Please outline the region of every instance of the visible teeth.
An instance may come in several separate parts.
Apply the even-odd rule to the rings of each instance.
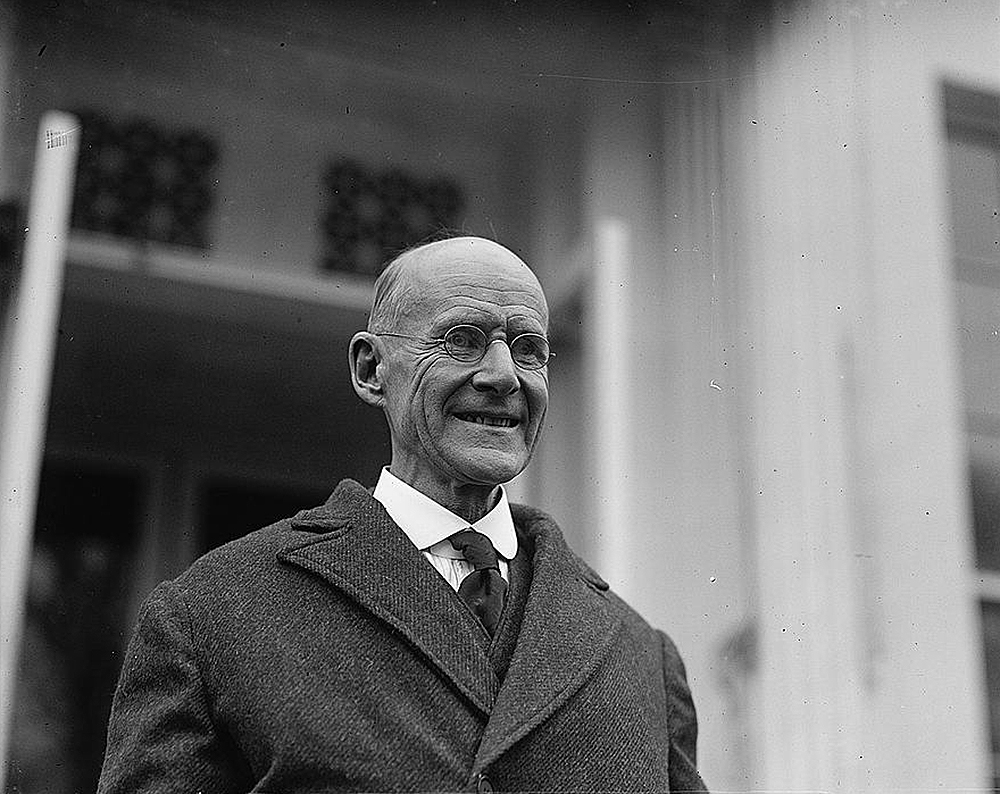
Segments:
[[[479,424],[501,427],[512,427],[517,423],[513,419],[501,417],[494,417],[475,414],[462,414],[459,418]]]

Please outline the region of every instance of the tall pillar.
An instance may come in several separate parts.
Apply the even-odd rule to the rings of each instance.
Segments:
[[[0,768],[0,779],[4,774],[30,564],[37,495],[44,445],[49,393],[63,283],[65,257],[79,137],[79,121],[69,114],[52,111],[45,113],[39,122],[24,258],[0,349],[0,553]]]
[[[751,733],[759,760],[752,787],[782,790],[876,791],[976,787],[985,785],[984,687],[978,665],[979,642],[967,581],[970,561],[950,298],[942,174],[936,166],[943,154],[935,54],[920,47],[949,15],[936,2],[923,5],[830,2],[779,3],[763,14],[756,38],[734,69],[751,78],[733,90],[736,99],[729,125],[730,158],[744,195],[733,205],[739,217],[735,256],[740,265],[742,416],[755,576],[756,652]]]
[[[709,60],[698,53],[645,83],[605,85],[592,92],[586,148],[587,223],[592,235],[592,267],[586,286],[588,312],[582,330],[589,363],[584,381],[590,409],[585,426],[595,479],[584,497],[597,500],[589,514],[598,535],[593,564],[651,624],[668,632],[682,652],[700,718],[699,763],[710,787],[722,789],[743,786],[742,765],[748,756],[746,740],[735,726],[724,692],[725,650],[739,632],[746,613],[744,563],[736,481],[739,462],[732,431],[736,386],[729,372],[733,269],[725,256],[719,94],[707,79],[714,75]]]

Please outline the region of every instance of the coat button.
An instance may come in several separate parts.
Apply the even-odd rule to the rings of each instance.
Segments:
[[[491,794],[494,790],[492,783],[484,774],[479,774],[477,778],[476,789],[477,794]]]

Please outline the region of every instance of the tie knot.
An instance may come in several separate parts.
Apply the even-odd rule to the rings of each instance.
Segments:
[[[453,534],[449,539],[453,547],[462,552],[464,557],[476,570],[489,569],[499,569],[497,554],[490,540],[485,534],[469,529]]]

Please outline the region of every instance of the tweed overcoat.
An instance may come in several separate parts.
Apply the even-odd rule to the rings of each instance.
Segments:
[[[361,484],[345,479],[324,505],[285,519],[207,554],[177,579],[160,585],[147,599],[127,653],[113,707],[99,792],[270,793],[373,791],[665,791],[705,790],[695,767],[696,719],[683,665],[671,639],[647,625],[568,549],[555,523],[538,510],[512,506],[519,541],[531,553],[532,573],[520,631],[503,681],[494,672],[473,615]]]

